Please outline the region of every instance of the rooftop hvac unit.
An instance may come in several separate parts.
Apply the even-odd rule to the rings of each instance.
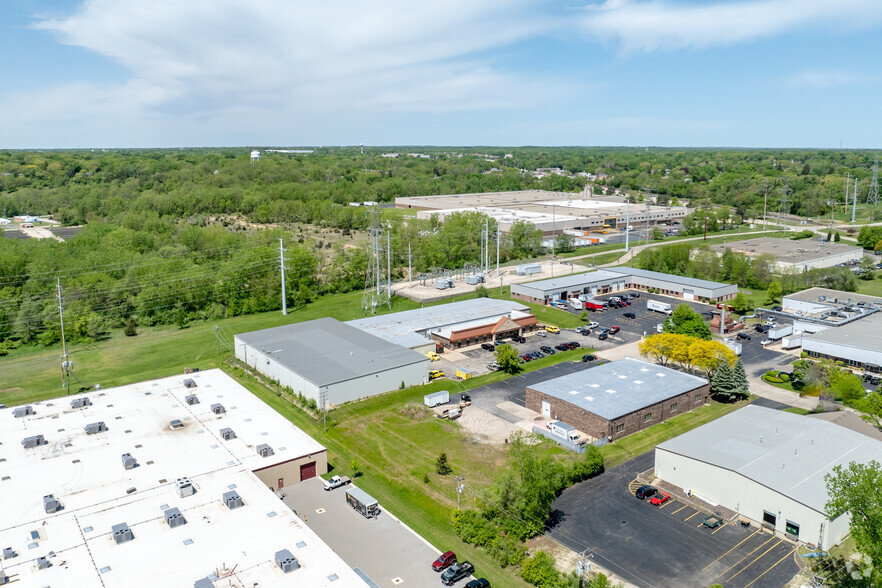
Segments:
[[[183,498],[195,494],[196,490],[191,481],[187,477],[183,477],[176,480],[176,486],[180,497]]]
[[[183,381],[184,386],[187,388],[193,388],[197,387],[195,380],[191,379],[188,378]]]
[[[24,448],[31,448],[46,444],[46,442],[43,435],[35,435],[24,438],[21,442]]]
[[[92,423],[88,424],[84,427],[84,431],[88,434],[95,434],[109,430],[103,421],[101,422]]]
[[[61,505],[59,501],[51,494],[43,496],[43,501],[44,509],[46,513],[52,513],[56,512],[61,509]]]
[[[194,394],[192,394],[185,397],[185,400],[188,405],[194,405],[199,404],[199,402],[198,397]]]
[[[124,522],[113,526],[112,527],[112,534],[116,544],[120,544],[128,542],[134,539],[133,533],[126,523]]]
[[[257,446],[257,453],[263,457],[268,457],[274,455],[273,449],[267,444],[261,444]]]
[[[224,503],[230,510],[244,506],[244,503],[240,496],[237,492],[232,490],[223,494],[223,499]]]
[[[219,403],[216,403],[211,405],[211,410],[214,414],[219,415],[225,413],[226,411],[223,405]]]
[[[187,524],[186,520],[178,508],[174,507],[175,508],[170,508],[164,511],[164,515],[165,521],[169,526],[171,528],[175,528]]]
[[[52,566],[47,557],[41,556],[36,559],[37,568],[40,570],[47,569]]]
[[[72,399],[70,404],[72,409],[83,408],[93,405],[91,401],[87,396],[82,398],[78,398]]]
[[[129,453],[124,453],[121,457],[123,465],[126,470],[130,470],[135,468],[138,464],[136,459]]]
[[[289,550],[285,549],[275,553],[275,562],[284,573],[289,573],[300,568],[300,565],[298,561]]]
[[[29,405],[24,406],[13,408],[13,414],[14,418],[20,418],[26,416],[35,414],[33,407]]]
[[[230,428],[224,428],[220,430],[221,437],[227,441],[237,438],[235,432]]]
[[[18,553],[14,551],[12,547],[7,547],[3,548],[3,554],[2,556],[3,560],[8,560],[17,557]]]

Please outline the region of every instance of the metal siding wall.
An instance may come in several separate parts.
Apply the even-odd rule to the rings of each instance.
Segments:
[[[344,382],[334,384],[328,387],[328,398],[330,403],[336,404],[358,400],[399,389],[402,380],[407,387],[424,383],[427,379],[429,361],[427,357],[426,361],[397,368],[377,374],[372,374]]]
[[[783,304],[784,308],[801,311],[811,314],[822,312],[831,308],[825,304],[784,297],[782,305]]]
[[[811,351],[830,356],[855,361],[866,364],[882,365],[882,351],[873,349],[860,349],[833,343],[813,340],[809,337],[804,337],[803,342],[803,349],[806,351]]]

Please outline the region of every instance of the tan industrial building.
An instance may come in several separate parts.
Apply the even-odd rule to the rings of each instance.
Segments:
[[[775,258],[776,270],[780,272],[804,271],[835,266],[863,257],[862,247],[840,243],[828,243],[813,239],[794,240],[783,238],[760,237],[759,238],[710,246],[711,250],[721,256],[728,249],[736,253],[741,253],[751,257],[757,257],[761,255],[770,255]]]

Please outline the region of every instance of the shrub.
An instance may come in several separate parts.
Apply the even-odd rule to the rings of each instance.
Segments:
[[[803,359],[808,357],[808,353],[804,351],[800,353],[800,358],[804,358]]]
[[[788,375],[781,373],[779,377],[782,382],[789,382],[790,379]]]
[[[845,365],[843,360],[836,360],[835,363],[836,366],[842,367]]]
[[[770,383],[783,383],[782,379],[778,377],[769,375],[767,374],[762,377],[763,380]]]
[[[307,408],[311,410],[315,410],[317,408],[317,404],[315,399],[311,398],[307,401]]]

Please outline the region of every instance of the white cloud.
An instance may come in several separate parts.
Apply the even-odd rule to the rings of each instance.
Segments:
[[[602,4],[589,6],[581,13],[581,25],[588,34],[603,41],[617,43],[625,54],[663,50],[698,49],[721,45],[731,45],[787,33],[809,27],[821,27],[827,32],[842,27],[849,29],[871,25],[882,21],[882,4],[876,0],[767,0],[732,1],[692,4],[667,0],[607,0]]]
[[[806,87],[822,89],[829,88],[845,88],[843,87],[869,83],[875,81],[874,77],[868,75],[839,70],[825,69],[806,69],[787,76],[785,82],[789,85],[799,87]]]

